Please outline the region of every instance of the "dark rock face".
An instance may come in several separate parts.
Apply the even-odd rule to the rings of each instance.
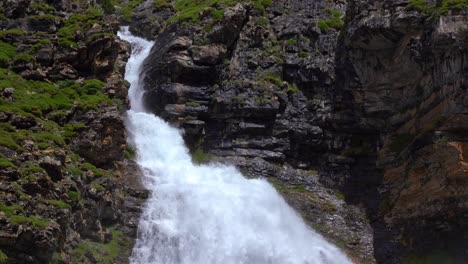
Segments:
[[[456,263],[467,257],[458,241],[466,234],[467,226],[466,217],[467,207],[463,205],[466,200],[467,189],[464,184],[467,173],[464,154],[467,138],[466,114],[467,109],[463,102],[467,95],[466,88],[468,84],[467,65],[468,48],[463,31],[468,21],[468,13],[464,10],[454,10],[436,19],[406,8],[407,1],[380,1],[373,3],[362,1],[352,1],[348,9],[348,22],[341,39],[337,65],[339,80],[337,87],[349,100],[343,103],[347,107],[336,112],[338,116],[348,115],[355,122],[346,124],[342,129],[354,130],[368,138],[361,140],[361,145],[374,149],[377,159],[372,165],[377,169],[376,173],[360,178],[360,183],[350,181],[350,192],[355,192],[365,184],[375,185],[375,178],[380,179],[381,203],[373,205],[373,214],[378,215],[380,232],[387,230],[376,242],[376,255],[380,263],[399,263],[401,255],[425,254],[440,251],[454,257],[445,261]]]
[[[436,19],[407,7],[408,1],[352,1],[347,2],[305,1],[277,1],[263,14],[248,4],[227,8],[224,17],[218,20],[202,15],[200,25],[171,24],[156,37],[157,42],[145,64],[144,75],[147,107],[167,120],[184,129],[186,140],[192,150],[201,149],[215,156],[218,161],[234,163],[247,175],[254,177],[272,177],[289,187],[300,184],[317,193],[330,188],[344,192],[347,202],[336,214],[338,223],[351,214],[354,221],[332,227],[341,234],[335,236],[328,230],[319,230],[334,240],[346,244],[345,248],[354,251],[359,263],[399,263],[436,251],[448,252],[453,258],[447,261],[466,259],[459,243],[466,234],[466,196],[465,179],[467,175],[465,156],[466,149],[467,77],[466,10],[452,10]],[[317,202],[293,191],[285,191],[285,196],[292,205],[304,213],[313,226],[320,224],[326,209],[308,215],[307,204],[325,208]],[[345,25],[341,32],[323,25],[333,13],[346,11]],[[358,230],[360,241],[345,241],[344,237],[354,237],[347,230]],[[319,171],[318,175],[306,177],[308,171]],[[327,197],[326,201],[334,202],[333,198]]]

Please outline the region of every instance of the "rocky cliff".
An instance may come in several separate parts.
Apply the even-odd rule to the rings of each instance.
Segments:
[[[0,263],[125,263],[130,253],[136,231],[139,208],[146,194],[140,190],[124,187],[127,176],[135,173],[127,163],[125,156],[130,157],[132,152],[126,149],[126,139],[123,115],[126,105],[127,84],[123,77],[130,47],[115,36],[120,24],[116,16],[107,16],[104,6],[88,1],[5,0],[0,2],[0,219]]]
[[[466,190],[464,182],[468,176],[465,157],[466,146],[467,28],[466,1],[357,1],[278,1],[242,2],[218,1],[214,4],[186,2],[145,1],[137,9],[131,29],[137,34],[156,38],[156,44],[146,62],[143,75],[147,92],[145,98],[146,105],[156,113],[183,129],[195,161],[204,162],[212,160],[234,163],[250,177],[267,177],[312,226],[348,251],[357,263],[418,263],[431,260],[462,263],[465,258],[462,241],[466,234]],[[149,23],[151,27],[139,26]]]
[[[120,24],[129,24],[133,33],[157,41],[144,67],[145,101],[148,108],[180,128],[196,162],[226,162],[237,165],[248,177],[266,177],[312,227],[342,248],[357,263],[463,263],[466,258],[468,167],[466,159],[467,143],[468,72],[467,65],[468,13],[466,0],[377,0],[373,1],[341,0],[167,1],[163,0],[100,1],[4,0],[0,5],[0,263],[126,263],[131,249],[140,207],[147,194],[134,184],[138,172],[131,160],[133,152],[127,147],[122,115],[126,107],[127,84],[122,78],[130,47],[115,36]]]

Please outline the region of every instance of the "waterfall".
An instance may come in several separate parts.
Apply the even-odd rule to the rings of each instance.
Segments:
[[[131,35],[127,28],[123,28],[118,36],[132,44],[132,53],[126,69],[126,78],[131,84],[129,92],[131,107],[127,114],[127,128],[131,142],[136,150],[136,160],[144,175],[144,184],[151,194],[144,207],[138,229],[138,237],[129,262],[137,264],[319,264],[342,264],[351,263],[343,253],[306,225],[298,214],[294,211],[268,182],[262,179],[246,179],[235,167],[216,164],[202,165],[193,164],[180,132],[155,115],[144,111],[142,100],[143,89],[139,79],[140,68],[144,60],[148,55],[153,43]]]

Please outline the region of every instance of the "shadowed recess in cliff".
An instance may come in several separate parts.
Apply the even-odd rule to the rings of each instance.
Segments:
[[[136,149],[138,163],[144,174],[145,186],[153,193],[147,202],[139,224],[138,237],[130,263],[195,263],[279,263],[283,264],[292,263],[340,264],[351,263],[343,253],[315,232],[306,226],[299,215],[294,212],[270,184],[263,180],[245,178],[233,167],[214,164],[208,165],[194,165],[179,131],[154,115],[144,112],[142,105],[142,90],[139,80],[140,67],[153,43],[131,36],[126,28],[118,35],[133,44],[132,56],[127,65],[126,79],[132,84],[129,93],[132,108],[127,114],[127,126],[131,142]]]

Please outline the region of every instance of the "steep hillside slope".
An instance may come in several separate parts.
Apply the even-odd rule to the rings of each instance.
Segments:
[[[0,3],[0,263],[109,263],[120,258],[123,264],[129,255],[135,234],[138,215],[139,198],[144,198],[145,193],[124,188],[122,174],[126,148],[126,138],[122,115],[126,107],[127,85],[123,78],[129,48],[127,44],[117,39],[115,34],[119,27],[119,22],[115,16],[107,16],[100,6],[87,1],[51,1],[7,0]]]

